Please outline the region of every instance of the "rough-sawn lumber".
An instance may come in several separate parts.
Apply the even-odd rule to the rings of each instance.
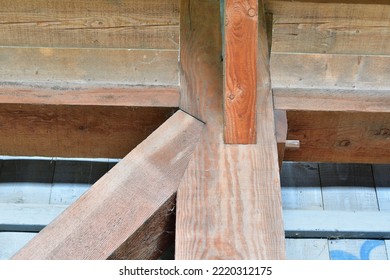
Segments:
[[[223,137],[223,112],[222,108],[223,74],[220,56],[222,50],[219,11],[219,1],[211,0],[201,1],[181,0],[181,78],[182,92],[181,107],[206,123],[205,131],[200,142],[196,148],[179,188],[177,202],[176,239],[175,259],[277,259],[284,258],[284,236],[282,216],[280,186],[272,102],[269,85],[269,78],[267,66],[268,56],[268,48],[265,29],[260,27],[259,37],[261,41],[257,65],[258,69],[257,132],[257,145],[225,145]]]
[[[104,176],[86,193],[15,255],[12,259],[148,259],[157,258],[173,239],[175,194],[179,183],[202,130],[203,124],[185,113],[179,111],[132,151]]]

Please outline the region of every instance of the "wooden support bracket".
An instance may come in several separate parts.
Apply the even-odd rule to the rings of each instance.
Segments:
[[[45,228],[30,242],[15,255],[12,259],[150,259],[157,258],[172,241],[175,216],[173,212],[176,192],[194,148],[201,134],[203,124],[180,110],[123,159],[76,202],[67,209],[52,223]]]

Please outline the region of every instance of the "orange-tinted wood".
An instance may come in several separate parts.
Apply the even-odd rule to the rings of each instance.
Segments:
[[[225,0],[225,58],[224,69],[225,73],[224,78],[224,131],[225,143],[230,144],[252,144],[256,143],[256,65],[258,38],[258,7],[257,0]]]

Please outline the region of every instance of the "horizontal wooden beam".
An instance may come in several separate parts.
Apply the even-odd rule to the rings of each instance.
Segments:
[[[283,164],[284,154],[286,146],[288,128],[286,111],[280,110],[274,110],[275,128],[277,145],[278,155],[279,169],[281,170]]]
[[[297,2],[297,4],[302,2],[303,3],[307,2],[314,3],[334,3],[353,4],[389,4],[387,0],[297,0],[292,2]],[[266,4],[268,4],[278,2],[291,2],[293,1],[285,0],[265,0]]]
[[[284,159],[294,161],[354,163],[390,163],[390,114],[386,113],[342,112],[321,112],[299,111],[287,111],[288,127],[288,132],[287,139],[300,140],[300,149],[286,150]]]
[[[122,158],[130,151],[140,143],[174,113],[178,109],[167,107],[134,107],[112,106],[85,106],[21,104],[0,104],[0,155],[25,156],[70,157],[97,158]]]
[[[273,42],[272,46],[273,52],[308,53],[346,54],[367,55],[390,55],[390,47],[388,43],[390,39],[390,5],[377,5],[380,4],[390,4],[387,0],[377,1],[338,0],[330,1],[325,1],[311,0],[309,1],[268,1],[268,12],[273,14]],[[359,4],[362,2],[367,2],[364,4]]]
[[[299,238],[378,238],[382,239],[386,238],[390,238],[390,212],[369,211],[365,212],[361,211],[354,212],[350,211],[325,211],[303,210],[283,210],[286,237]]]
[[[272,85],[276,109],[289,110],[329,111],[376,112],[390,112],[390,56],[369,56],[347,55],[307,54],[279,53],[273,53],[271,59]]]
[[[158,257],[166,247],[173,239],[174,219],[175,221],[174,208],[175,196],[180,180],[184,173],[194,148],[201,134],[203,124],[180,110],[122,160],[95,184],[78,200],[68,208],[52,223],[43,230],[30,242],[15,255],[13,259],[150,259]]]
[[[123,86],[121,87],[110,85],[88,86],[77,84],[72,85],[68,84],[64,86],[57,86],[54,84],[26,84],[14,83],[8,84],[4,83],[0,88],[0,104],[28,104],[51,105],[81,105],[104,106],[118,106],[141,107],[178,107],[180,96],[179,87],[137,86],[127,87]]]
[[[321,89],[331,91],[343,90],[356,91],[360,90],[369,92],[372,91],[390,90],[390,56],[376,56],[344,55],[310,54],[276,53],[272,53],[271,60],[272,88],[276,88]]]
[[[319,88],[318,89],[296,88],[273,88],[274,102],[275,109],[284,110],[318,111],[333,111],[356,112],[377,112],[390,113],[390,90],[347,90]]]
[[[116,49],[110,48],[106,49],[92,48],[44,48],[40,47],[36,48],[26,47],[0,47],[0,62],[2,66],[0,69],[1,83],[1,87],[5,83],[46,83],[60,87],[67,86],[68,83],[72,84],[91,85],[100,85],[127,86],[131,85],[158,86],[178,86],[178,50],[150,50]]]
[[[42,0],[2,0],[0,14],[1,19],[0,30],[0,46],[20,46],[86,48],[107,48],[178,49],[179,43],[179,0],[137,0],[117,2],[100,0],[91,1],[81,0],[50,1]]]

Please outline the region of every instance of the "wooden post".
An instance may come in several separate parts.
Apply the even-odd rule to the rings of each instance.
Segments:
[[[193,155],[179,188],[177,199],[176,242],[175,259],[284,259],[284,237],[279,176],[272,101],[269,78],[268,61],[268,48],[265,29],[261,28],[260,55],[257,60],[257,68],[262,70],[257,73],[257,93],[259,97],[256,104],[257,110],[257,145],[225,145],[223,137],[223,69],[220,57],[222,51],[219,1],[213,0],[196,1],[181,0],[181,84],[182,88],[181,107],[206,122],[204,134]]]

